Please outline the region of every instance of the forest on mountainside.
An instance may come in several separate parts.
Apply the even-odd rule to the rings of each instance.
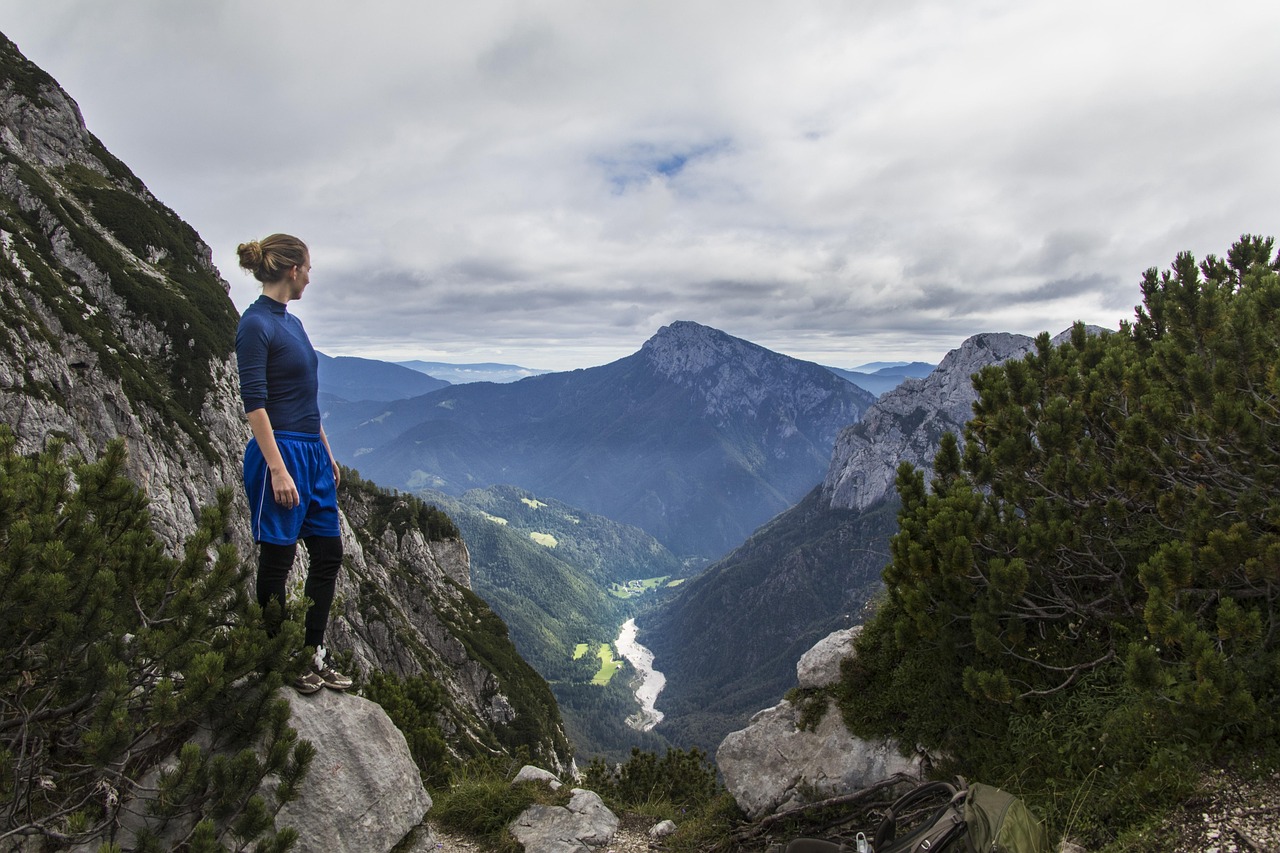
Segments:
[[[1027,358],[983,369],[974,379],[980,397],[964,435],[964,451],[950,435],[935,460],[933,477],[903,465],[897,482],[902,504],[882,603],[862,634],[838,691],[847,723],[862,736],[888,735],[951,757],[943,770],[1016,790],[1048,818],[1056,833],[1069,830],[1090,848],[1141,849],[1162,809],[1188,796],[1204,768],[1217,760],[1249,773],[1277,765],[1275,704],[1280,697],[1280,327],[1280,266],[1273,239],[1245,235],[1222,257],[1179,254],[1169,271],[1147,270],[1135,319],[1115,333],[1090,336],[1079,326],[1069,343],[1054,349],[1046,334]]]

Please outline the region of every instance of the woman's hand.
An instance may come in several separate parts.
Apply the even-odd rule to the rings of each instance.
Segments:
[[[340,485],[341,478],[339,465],[336,461],[331,459],[331,465],[335,483],[335,487]]]
[[[277,504],[286,509],[291,509],[299,505],[300,497],[295,482],[287,470],[282,468],[279,472],[271,471],[271,478],[274,497]]]

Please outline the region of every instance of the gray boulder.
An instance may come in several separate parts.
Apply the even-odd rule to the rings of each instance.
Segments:
[[[510,831],[527,853],[585,853],[593,847],[601,847],[609,843],[618,829],[619,820],[605,805],[595,792],[574,788],[568,806],[549,806],[538,804],[531,806],[514,821]]]
[[[787,700],[756,714],[747,728],[728,735],[717,750],[716,760],[729,792],[746,815],[753,820],[773,812],[862,789],[898,773],[913,778],[923,778],[923,757],[903,758],[895,741],[865,741],[849,734],[832,702],[816,728],[803,730],[799,727],[800,711]]]
[[[513,780],[513,784],[526,781],[539,782],[544,782],[554,791],[562,787],[562,784],[556,776],[549,771],[529,765],[524,765]]]
[[[716,761],[728,791],[750,819],[809,802],[858,790],[898,774],[913,778],[924,778],[924,756],[903,757],[895,740],[865,741],[848,732],[834,703],[829,700],[824,715],[815,728],[800,729],[800,710],[786,699],[774,707],[756,713],[747,728],[727,735],[717,750]],[[840,662],[852,652],[854,639],[861,630],[861,626],[832,633],[803,655],[796,669],[801,688],[819,688],[832,683],[840,677]]]
[[[403,736],[377,704],[356,696],[324,690],[309,696],[292,696],[290,725],[316,746],[317,754],[295,800],[285,805],[276,818],[277,827],[292,827],[299,833],[298,850],[338,853],[372,853],[391,850],[420,823],[432,804]]]
[[[834,683],[840,679],[840,663],[853,652],[853,643],[864,627],[859,625],[851,628],[834,632],[821,640],[802,656],[797,665],[798,686],[803,689],[819,688]]]

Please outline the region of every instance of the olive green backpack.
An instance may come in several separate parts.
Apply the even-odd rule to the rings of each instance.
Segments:
[[[785,853],[1052,853],[1052,848],[1045,828],[1020,799],[998,788],[978,783],[957,787],[945,782],[928,782],[920,785],[897,800],[887,811],[872,842],[867,842],[862,833],[853,845],[809,839],[797,839],[788,845]],[[896,835],[897,819],[911,809],[931,800],[941,800],[946,801],[913,830],[902,837]]]

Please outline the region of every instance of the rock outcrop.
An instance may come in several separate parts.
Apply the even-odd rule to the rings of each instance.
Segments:
[[[514,821],[510,829],[511,833],[527,853],[588,853],[593,848],[600,848],[607,844],[618,829],[619,820],[607,807],[596,793],[575,787],[571,792],[570,802],[565,806],[552,806],[537,804],[531,806]]]
[[[380,706],[359,697],[325,690],[310,696],[291,696],[290,726],[317,748],[310,770],[300,785],[298,797],[285,805],[277,815],[277,827],[293,827],[299,834],[296,850],[336,853],[363,853],[392,850],[423,818],[432,805],[402,733],[390,721]]]
[[[908,379],[881,397],[859,422],[846,428],[836,440],[828,472],[823,484],[823,495],[833,508],[864,509],[893,492],[898,464],[904,461],[929,470],[944,433],[962,434],[964,424],[972,417],[972,407],[977,398],[970,377],[983,367],[1027,354],[1034,345],[1034,338],[1006,333],[985,333],[968,338],[960,347],[948,353],[934,371],[924,379]]]
[[[828,472],[822,485],[822,496],[833,509],[865,509],[893,493],[897,467],[903,461],[930,471],[943,434],[950,432],[963,442],[963,428],[972,416],[977,396],[971,378],[984,367],[1024,356],[1035,348],[1035,338],[1009,333],[982,333],[968,338],[960,347],[948,353],[933,372],[921,379],[907,379],[896,388],[882,395],[860,421],[844,429],[835,443]],[[1051,339],[1052,346],[1058,346],[1071,338],[1069,328]],[[1087,326],[1088,334],[1104,333],[1102,327]]]
[[[787,699],[778,704],[755,715],[747,728],[727,735],[717,751],[716,760],[728,790],[744,813],[753,820],[768,814],[805,803],[862,789],[895,775],[923,778],[924,756],[903,757],[896,741],[865,741],[850,734],[832,702],[815,728],[800,727],[801,709]],[[824,686],[839,676],[839,661],[851,651],[855,632],[841,630],[820,642],[804,660],[802,679],[811,687]]]

